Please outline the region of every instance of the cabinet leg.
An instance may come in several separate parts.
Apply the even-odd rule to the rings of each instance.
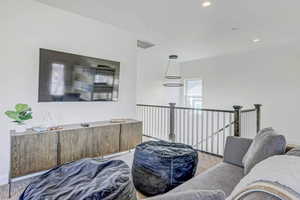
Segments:
[[[8,187],[8,196],[10,200],[11,197],[11,180],[9,178]]]

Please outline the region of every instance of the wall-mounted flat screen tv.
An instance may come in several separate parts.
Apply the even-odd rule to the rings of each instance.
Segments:
[[[78,55],[45,49],[40,49],[39,85],[39,91],[38,98],[39,102],[51,102],[56,101],[56,102],[95,101],[118,101],[120,66],[120,62]]]

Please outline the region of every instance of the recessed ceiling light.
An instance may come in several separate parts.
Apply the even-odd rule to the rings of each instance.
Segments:
[[[257,43],[261,41],[261,39],[259,38],[254,38],[252,41],[255,43]]]
[[[202,5],[203,7],[207,7],[211,6],[211,2],[210,1],[206,1],[202,3]]]

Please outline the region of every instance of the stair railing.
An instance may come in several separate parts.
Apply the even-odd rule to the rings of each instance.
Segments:
[[[201,109],[182,107],[176,107],[176,103],[171,103],[167,106],[153,105],[137,104],[137,112],[139,120],[143,121],[143,132],[144,136],[166,141],[179,142],[191,145],[200,151],[217,155],[223,155],[226,138],[229,136],[246,136],[252,133],[258,132],[261,128],[261,105],[256,103],[254,109],[242,110],[243,107],[237,105],[233,106],[233,110],[207,109]]]

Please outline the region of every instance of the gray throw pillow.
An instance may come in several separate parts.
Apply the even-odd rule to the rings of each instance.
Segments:
[[[219,190],[188,190],[184,192],[178,192],[173,193],[172,191],[166,194],[150,198],[145,199],[148,200],[225,200],[225,194],[223,191]]]
[[[296,147],[287,152],[286,155],[296,156],[300,157],[300,146],[298,147]]]
[[[253,167],[258,163],[266,159],[271,156],[284,154],[286,146],[286,141],[284,136],[276,134],[276,132],[271,128],[266,128],[262,130],[258,133],[258,134],[254,139],[243,159],[244,170],[244,174],[248,174]]]

